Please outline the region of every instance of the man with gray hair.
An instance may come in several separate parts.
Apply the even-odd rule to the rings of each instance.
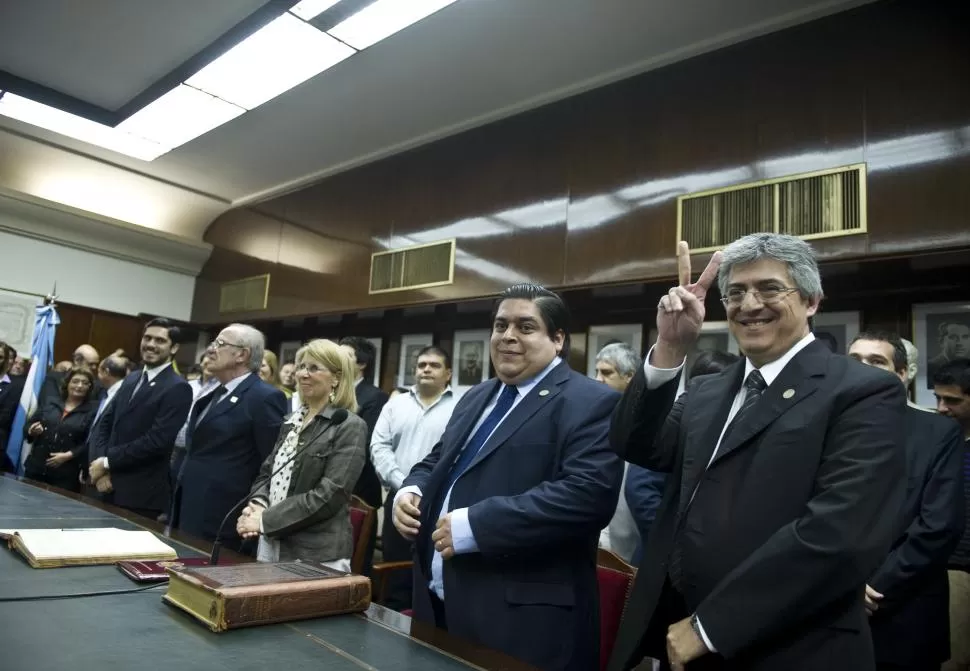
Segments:
[[[739,239],[714,255],[695,283],[691,280],[690,251],[685,241],[678,244],[678,283],[662,297],[657,307],[657,339],[614,412],[610,439],[616,452],[632,463],[670,474],[608,667],[615,671],[635,667],[645,655],[665,660],[674,668],[815,671],[820,668],[875,669],[863,597],[866,582],[886,556],[897,533],[898,515],[906,493],[905,460],[900,438],[905,407],[904,389],[894,375],[831,352],[812,335],[808,321],[817,311],[824,292],[812,248],[798,237],[755,233]],[[717,278],[730,330],[746,357],[718,374],[695,377],[678,399],[678,379],[705,320],[705,296]]]
[[[252,326],[233,323],[222,330],[206,351],[208,371],[220,384],[215,390],[199,399],[192,409],[186,432],[186,452],[176,483],[170,525],[200,538],[214,542],[222,520],[248,492],[263,462],[272,451],[278,437],[283,417],[288,410],[284,393],[260,379],[257,373],[262,363],[264,348],[264,335]],[[226,547],[241,550],[241,542],[233,530],[231,539],[224,539]]]

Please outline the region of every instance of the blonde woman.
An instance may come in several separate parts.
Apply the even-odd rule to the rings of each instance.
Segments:
[[[291,397],[292,391],[282,385],[279,373],[279,368],[278,359],[275,353],[265,350],[259,370],[259,377],[265,382],[282,391],[287,398]]]
[[[238,519],[237,532],[244,538],[259,538],[258,561],[312,560],[346,572],[351,571],[352,533],[349,517],[349,504],[353,489],[366,459],[367,425],[355,413],[355,364],[345,350],[329,340],[316,339],[299,350],[296,357],[296,377],[302,404],[283,425],[276,446],[264,463],[250,493],[251,500]]]

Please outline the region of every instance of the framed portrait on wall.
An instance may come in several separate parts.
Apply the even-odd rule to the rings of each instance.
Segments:
[[[297,352],[303,344],[301,341],[287,341],[280,344],[279,365],[281,366],[290,361],[295,361],[295,357]]]
[[[845,311],[843,312],[820,312],[815,315],[813,332],[818,340],[822,341],[834,352],[843,355],[847,353],[849,344],[860,333],[860,319],[858,311]]]
[[[628,324],[626,325],[607,325],[589,326],[587,340],[587,375],[594,379],[596,375],[596,356],[603,347],[615,343],[623,343],[632,347],[640,357],[644,354],[642,345],[643,333],[643,324]]]
[[[489,373],[489,344],[490,330],[468,330],[455,332],[452,359],[452,386],[457,390],[463,391],[486,380]]]
[[[414,374],[419,352],[424,348],[431,345],[433,340],[432,334],[413,334],[402,336],[398,369],[397,386],[402,387],[410,387],[415,383]]]
[[[919,352],[918,363],[918,370],[915,382],[916,402],[924,407],[934,407],[936,403],[932,387],[933,376],[939,367],[951,360],[959,358],[970,358],[970,301],[951,303],[919,304],[913,305],[913,342]]]
[[[380,386],[381,377],[380,379],[382,355],[382,338],[367,338],[368,341],[374,345],[376,351],[374,361],[372,365],[372,383],[377,386]]]

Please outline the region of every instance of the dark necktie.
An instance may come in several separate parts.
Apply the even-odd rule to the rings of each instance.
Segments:
[[[507,413],[511,407],[517,395],[517,388],[513,386],[505,386],[499,396],[496,405],[469,440],[458,458],[453,465],[443,491],[446,493],[461,474],[466,470],[501,420]]]
[[[148,382],[148,378],[147,371],[144,371],[141,375],[129,400],[129,403],[133,402],[140,392],[147,386]]]
[[[209,396],[199,400],[200,402],[205,404],[201,406],[200,412],[195,423],[196,427],[208,413],[220,400],[224,394],[228,391],[226,387],[220,384]]]
[[[724,444],[732,431],[740,422],[745,414],[753,408],[767,387],[766,382],[759,370],[754,369],[748,375],[744,382],[745,397],[740,408],[726,428],[720,441],[716,447],[717,451]],[[682,593],[683,578],[682,561],[681,529],[676,535],[669,560],[668,573],[671,584],[677,591]],[[692,499],[700,484],[699,481],[692,492]],[[686,521],[687,513],[686,509],[682,520]]]

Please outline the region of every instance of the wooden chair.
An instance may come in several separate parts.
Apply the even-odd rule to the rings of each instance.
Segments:
[[[600,602],[600,669],[605,670],[612,652],[621,621],[634,581],[636,569],[611,551],[599,548],[597,558],[597,573]]]
[[[362,575],[365,568],[364,563],[367,554],[368,545],[370,541],[371,531],[376,522],[376,509],[370,506],[355,494],[351,500],[349,510],[353,541],[353,548],[351,560],[352,573]]]

